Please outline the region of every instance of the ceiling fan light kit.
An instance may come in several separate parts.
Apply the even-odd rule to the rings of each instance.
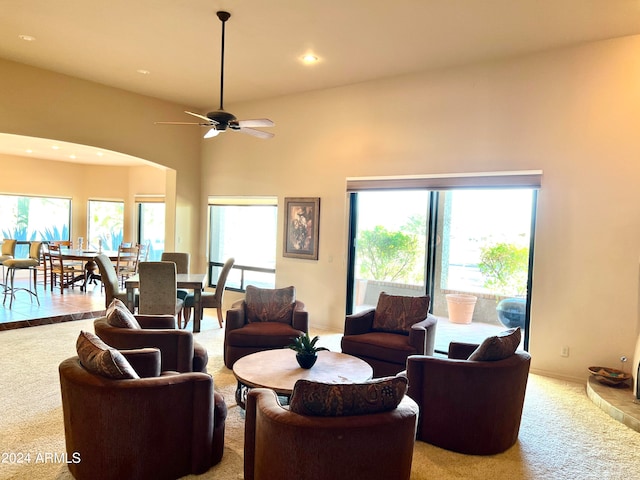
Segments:
[[[222,24],[221,53],[220,84],[220,105],[218,110],[210,112],[205,115],[187,111],[184,112],[199,119],[199,122],[154,122],[158,124],[181,125],[196,125],[209,128],[204,138],[211,138],[228,129],[234,131],[245,133],[260,138],[267,139],[273,137],[273,133],[255,129],[255,127],[265,128],[275,126],[274,122],[268,119],[261,119],[239,120],[232,114],[224,110],[223,102],[224,94],[224,65],[225,43],[225,25],[231,16],[230,12],[222,11],[218,11],[217,15]]]

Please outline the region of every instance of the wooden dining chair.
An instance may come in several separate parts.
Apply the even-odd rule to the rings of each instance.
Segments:
[[[82,263],[77,264],[67,264],[64,259],[62,254],[60,245],[53,243],[48,245],[48,251],[47,255],[49,262],[50,288],[52,292],[57,282],[59,285],[61,294],[64,294],[64,287],[73,286],[73,280],[76,275],[80,275],[84,273],[84,269]]]
[[[61,249],[72,249],[74,248],[72,240],[52,240],[47,243],[53,245],[58,245]],[[65,259],[65,265],[68,267],[73,266],[76,270],[81,270],[83,266],[83,262],[80,260],[75,260]],[[48,269],[48,264],[47,267]]]
[[[139,257],[138,262],[144,262],[148,261],[149,257],[150,249],[150,241],[145,242],[147,243],[141,243],[137,244],[139,248]]]
[[[138,273],[138,267],[140,251],[140,246],[122,243],[118,249],[118,255],[116,263],[116,271],[122,287],[124,288],[124,284],[126,279]]]

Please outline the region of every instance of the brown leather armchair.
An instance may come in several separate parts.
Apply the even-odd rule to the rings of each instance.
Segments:
[[[268,389],[258,388],[249,391],[246,407],[245,425],[244,480],[269,480],[277,478],[289,478],[296,472],[307,480],[343,479],[364,480],[408,480],[410,476],[418,408],[415,402],[406,395],[395,409],[380,413],[331,417],[301,415],[281,406],[274,391]]]
[[[433,315],[428,314],[429,297],[411,297],[387,295],[383,292],[380,296],[377,307],[369,309],[347,316],[345,320],[344,336],[341,341],[342,352],[362,359],[372,366],[375,378],[393,375],[406,369],[406,359],[411,355],[433,355],[437,320]],[[418,319],[415,323],[402,320],[394,324],[392,319],[397,318],[405,319],[411,317]],[[387,321],[379,321],[383,315],[387,317]]]
[[[94,320],[94,328],[96,335],[108,345],[118,349],[133,349],[151,347],[157,347],[161,353],[161,365],[162,371],[192,372],[205,372],[208,361],[208,354],[206,349],[194,340],[191,332],[175,329],[175,318],[170,315],[134,315],[140,325],[141,329],[118,327],[110,325],[106,317],[100,317]]]
[[[303,303],[295,299],[295,287],[290,287],[279,289],[260,289],[249,285],[246,290],[247,294],[245,299],[235,302],[227,312],[225,327],[224,350],[224,364],[231,369],[236,361],[244,356],[264,350],[287,347],[293,339],[304,333],[308,333],[308,314]]]
[[[503,452],[515,443],[518,436],[531,357],[525,351],[518,351],[503,360],[491,361],[470,361],[466,359],[479,345],[451,342],[447,358],[440,358],[424,356],[410,356],[407,361],[407,374],[409,382],[408,395],[420,405],[417,438],[442,448],[466,454],[487,455]]]
[[[114,380],[89,372],[80,363],[78,357],[72,357],[62,362],[59,367],[68,468],[76,479],[105,480],[131,478],[175,479],[186,475],[202,473],[221,461],[224,445],[224,433],[227,410],[222,395],[214,391],[214,382],[210,375],[202,373],[184,373],[166,372],[160,376],[160,353],[156,348],[121,352],[143,379]]]

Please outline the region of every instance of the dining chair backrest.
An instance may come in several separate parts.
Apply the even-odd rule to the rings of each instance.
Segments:
[[[51,285],[50,286],[52,291],[57,279],[59,284],[61,293],[63,293],[63,289],[75,272],[74,268],[68,265],[65,261],[61,251],[61,246],[52,242],[46,249],[45,260],[48,260],[49,264],[49,273]],[[45,270],[44,275],[48,274]]]
[[[177,281],[176,264],[173,262],[164,262],[142,262],[139,266],[139,302],[138,313],[143,314],[157,315],[164,314],[176,315],[177,311]]]
[[[49,245],[58,245],[58,246],[67,248],[71,249],[73,246],[73,244],[71,240],[51,240],[53,241],[49,241]]]
[[[118,298],[120,291],[118,277],[113,263],[108,256],[104,254],[101,254],[95,257],[95,263],[97,264],[105,291],[105,307],[109,306],[114,298]]]
[[[148,241],[149,242],[139,244],[137,245],[139,249],[139,262],[144,262],[148,261],[149,254],[150,248],[150,242]]]
[[[163,252],[161,256],[161,261],[170,261],[176,263],[176,269],[178,274],[186,274],[190,273],[190,254],[181,252]]]
[[[31,241],[30,244],[29,254],[29,258],[38,262],[38,266],[41,260],[41,256],[42,242],[40,241]]]
[[[216,298],[216,303],[221,306],[222,305],[225,288],[228,276],[230,271],[234,264],[235,260],[232,256],[232,258],[227,259],[223,267],[216,283],[216,287],[214,295]]]
[[[1,249],[1,256],[3,257],[7,256],[13,258],[15,255],[15,251],[17,243],[17,240],[13,239],[3,239]]]
[[[50,243],[46,249],[48,258],[50,263],[50,266],[52,270],[56,267],[62,268],[64,265],[64,261],[61,252],[61,246],[54,243]]]
[[[134,269],[139,259],[139,254],[140,250],[138,245],[132,246],[124,244],[121,244],[118,249],[118,254],[116,268],[118,272],[122,269],[129,268]]]
[[[116,272],[121,281],[124,285],[124,280],[129,277],[136,274],[138,271],[139,257],[140,250],[138,245],[134,245],[123,243],[118,247],[118,254],[116,262]]]
[[[219,325],[222,327],[223,317],[222,309],[226,283],[229,273],[235,262],[234,258],[230,258],[225,261],[216,282],[215,291],[213,294],[209,292],[203,292],[201,299],[201,308],[216,308]],[[191,310],[195,305],[195,298],[193,293],[189,293],[185,298],[184,303],[184,312],[183,310],[184,323],[183,327],[186,328],[191,316]],[[179,322],[179,327],[181,327]]]

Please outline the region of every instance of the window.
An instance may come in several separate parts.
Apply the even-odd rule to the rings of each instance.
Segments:
[[[117,250],[123,239],[124,209],[124,202],[89,200],[88,241],[83,245],[97,249],[99,245],[99,240],[102,240],[102,248],[105,250]]]
[[[165,203],[161,202],[138,202],[138,242],[141,244],[149,243],[149,248],[148,261],[159,261],[164,250],[165,230]]]
[[[21,241],[46,240],[70,240],[70,234],[69,230],[71,210],[71,199],[60,198],[8,195],[0,195],[0,230],[3,238],[9,238]],[[17,245],[16,257],[21,258],[28,256],[28,245]]]
[[[524,348],[528,348],[530,288],[537,189],[526,185],[475,187],[465,185],[459,188],[448,184],[443,188],[404,189],[400,187],[377,190],[363,188],[351,194],[350,233],[347,303],[348,313],[360,311],[375,306],[380,292],[409,296],[429,294],[431,298],[431,312],[440,319],[436,351],[446,353],[448,342],[461,337],[460,329],[454,324],[463,323],[455,313],[455,300],[461,295],[474,300],[473,329],[466,327],[464,341],[479,343],[492,331],[519,326],[523,329]]]
[[[276,199],[266,199],[243,200],[242,204],[214,203],[209,206],[210,225],[209,268],[210,286],[214,286],[225,260],[231,257],[235,258],[235,264],[228,277],[227,288],[244,292],[246,285],[250,284],[264,288],[275,288],[275,271],[277,224],[277,210]],[[225,200],[217,199],[221,203]]]

